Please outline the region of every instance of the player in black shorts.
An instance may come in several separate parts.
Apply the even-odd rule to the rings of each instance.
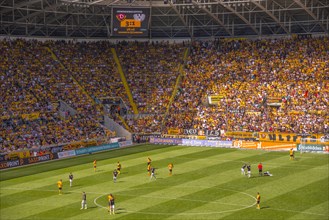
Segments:
[[[73,174],[71,172],[69,175],[70,187],[72,187],[73,179]]]
[[[117,167],[117,171],[119,175],[121,173],[121,169],[122,167],[119,161],[118,160]]]
[[[114,207],[115,209],[115,204],[114,197],[111,193],[109,196],[108,194],[108,199],[109,203],[108,204],[109,208],[108,209],[108,213],[109,211],[111,215],[112,213],[115,214]]]
[[[249,165],[251,164],[247,165],[247,173],[249,179],[251,176],[251,165]]]
[[[113,182],[115,183],[117,179],[118,173],[119,172],[115,169],[113,172]]]
[[[241,174],[244,175],[245,175],[245,169],[247,165],[245,163],[241,168]]]
[[[155,180],[156,178],[155,173],[155,169],[153,166],[151,169],[151,175],[150,179],[152,179],[154,177]]]
[[[260,209],[260,197],[261,199],[259,192],[258,192],[256,197],[257,203],[257,207],[255,208]]]

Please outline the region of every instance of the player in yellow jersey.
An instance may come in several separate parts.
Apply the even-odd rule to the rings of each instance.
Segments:
[[[119,161],[118,160],[117,167],[117,171],[119,175],[121,173],[121,169],[122,167]]]
[[[63,182],[62,184],[62,179],[60,179],[57,183],[57,184],[59,191],[59,195],[63,194],[62,193],[62,188]]]
[[[96,172],[97,162],[95,159],[93,162],[94,172]]]
[[[169,176],[173,175],[172,174],[172,170],[174,166],[173,167],[173,163],[169,163],[168,166],[169,172]]]
[[[147,160],[147,165],[150,165],[152,160],[148,157]]]
[[[109,211],[111,215],[112,213],[115,214],[115,212],[114,207],[115,209],[114,204],[115,204],[114,200],[114,196],[111,194],[109,194],[108,197],[108,213]]]
[[[292,147],[289,152],[290,156],[290,160],[294,160],[294,152]]]
[[[151,164],[148,164],[147,169],[149,177],[151,174]]]
[[[260,197],[261,199],[259,192],[258,192],[256,197],[257,203],[257,209],[260,209]]]

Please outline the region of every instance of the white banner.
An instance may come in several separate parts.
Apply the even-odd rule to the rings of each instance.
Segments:
[[[66,151],[60,152],[58,154],[58,158],[62,159],[61,158],[71,157],[76,155],[75,150],[68,150],[70,151]]]

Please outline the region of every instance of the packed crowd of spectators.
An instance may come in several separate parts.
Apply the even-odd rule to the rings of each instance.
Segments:
[[[49,45],[58,58],[71,74],[91,97],[100,99],[107,97],[121,97],[127,104],[129,107],[129,102],[121,79],[116,67],[111,50],[113,46],[112,44],[106,41],[90,42],[76,42],[68,43],[64,41],[57,42],[53,42]]]
[[[105,128],[97,122],[97,115],[101,116],[100,111],[96,106],[92,105],[89,97],[72,78],[69,72],[62,68],[45,47],[49,44],[36,41],[14,40],[2,40],[0,43],[0,51],[2,59],[0,59],[0,78],[1,82],[0,91],[0,145],[1,147],[0,152],[7,152],[19,149],[38,147],[87,139],[92,138],[104,138],[108,133]],[[63,118],[59,115],[58,108],[60,99],[78,111],[76,115]]]
[[[151,43],[147,42],[123,42],[117,45],[117,52],[124,71],[134,100],[137,106],[140,116],[134,117],[126,118],[128,124],[134,132],[149,132],[162,130],[161,128],[163,117],[166,111],[179,73],[178,69],[179,65],[183,63],[184,47],[182,44],[171,44],[165,41],[160,42],[155,42]]]
[[[247,40],[212,42],[194,42],[189,59],[181,89],[171,109],[171,114],[166,123],[166,127],[181,128],[193,128],[215,130],[222,129],[228,131],[262,131],[273,132],[277,131],[299,133],[319,133],[328,132],[329,78],[329,40],[327,36],[320,38],[303,38],[271,40],[263,40],[251,41]],[[210,95],[216,95],[220,97],[219,103],[212,106],[207,106],[201,103]],[[280,103],[276,107],[274,103]]]
[[[0,134],[5,138],[4,139],[2,144],[1,153],[5,153],[22,149],[37,149],[41,147],[54,146],[58,144],[65,144],[85,140],[90,140],[105,136],[107,132],[89,117],[82,117],[78,115],[67,117],[64,119],[56,114],[48,113],[42,113],[37,119],[31,120],[25,120],[21,118],[2,119],[1,130],[5,131]]]
[[[105,100],[109,97],[120,97],[123,101],[124,105],[116,106],[112,105],[108,110],[110,113],[110,117],[117,119],[118,123],[121,121],[116,118],[117,113],[123,113],[133,114],[132,107],[118,71],[110,48],[115,47],[134,101],[140,114],[138,117],[124,117],[128,125],[135,132],[140,132],[144,129],[150,131],[159,130],[162,121],[162,117],[166,110],[178,75],[178,69],[179,65],[182,61],[184,48],[182,45],[163,42],[150,43],[146,42],[140,43],[136,41],[132,42],[119,42],[115,45],[105,41],[93,42],[78,42],[69,44],[63,41],[52,43],[51,47],[57,56],[67,69],[77,80],[87,93],[97,100]],[[119,111],[123,109],[126,111]]]
[[[169,44],[169,42],[148,43],[128,42],[126,43],[122,43],[117,46],[118,55],[127,79],[128,84],[140,114],[153,114],[151,113],[163,114],[166,110],[179,72],[178,71],[179,64],[182,63],[184,48],[178,44]]]
[[[106,112],[100,100],[112,101],[123,100],[125,108],[122,112],[122,106],[111,106],[110,111],[121,114],[132,131],[137,133],[150,132],[165,132],[169,129],[199,129],[232,131],[314,133],[329,133],[328,123],[329,87],[329,37],[319,38],[300,38],[257,40],[194,41],[191,45],[162,42],[153,43],[145,42],[122,42],[114,44],[105,41],[87,42],[7,40],[0,41],[0,120],[0,137],[1,153],[24,148],[29,148],[102,137],[107,135],[108,131],[99,123]],[[113,46],[116,50],[134,101],[140,114],[134,117],[132,108],[111,51]],[[78,113],[63,118],[59,111],[58,103],[61,99]],[[180,64],[184,64],[183,77],[171,107],[169,103],[179,73],[178,68]],[[183,60],[183,53],[188,46],[191,51],[185,64]],[[208,104],[208,96],[216,96],[218,103]],[[167,108],[170,113],[164,118]]]

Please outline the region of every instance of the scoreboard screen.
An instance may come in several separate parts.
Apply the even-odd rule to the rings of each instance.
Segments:
[[[148,26],[150,13],[150,9],[148,8],[113,8],[113,18],[112,23],[113,25],[112,36],[134,36],[147,37],[148,35]]]

